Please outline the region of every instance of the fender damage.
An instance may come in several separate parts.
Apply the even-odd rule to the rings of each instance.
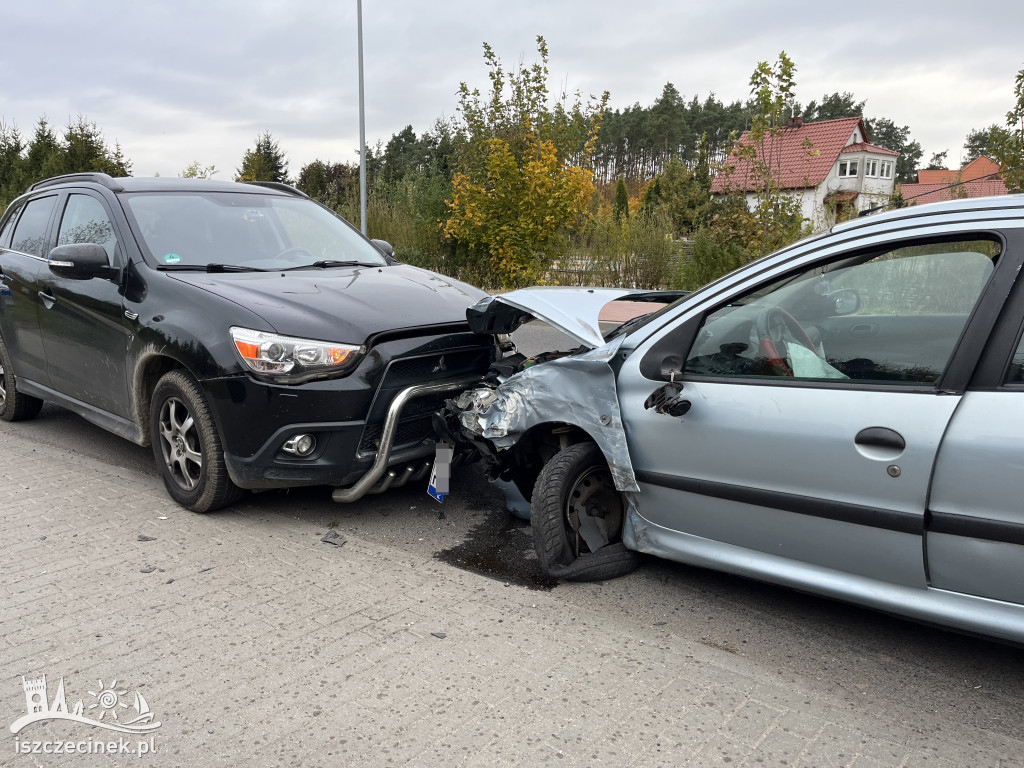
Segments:
[[[473,331],[507,335],[532,318],[543,320],[581,344],[570,352],[551,352],[530,359],[513,353],[497,363],[484,383],[448,401],[442,416],[443,426],[457,441],[470,442],[489,460],[492,475],[508,478],[517,461],[530,460],[514,450],[525,436],[549,425],[555,433],[585,434],[599,446],[609,466],[617,491],[638,491],[619,408],[615,371],[611,365],[626,335],[615,336],[606,342],[599,321],[601,309],[614,300],[653,302],[651,312],[683,295],[677,292],[639,292],[626,289],[550,288],[525,289],[485,298],[466,311]],[[543,455],[532,464],[543,464]]]

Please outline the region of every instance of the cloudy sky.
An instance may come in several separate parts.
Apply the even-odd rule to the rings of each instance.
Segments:
[[[409,123],[421,134],[439,117],[455,115],[459,82],[486,87],[481,45],[487,40],[508,68],[536,60],[535,36],[544,35],[550,50],[551,85],[586,94],[610,90],[612,108],[651,104],[669,81],[687,98],[712,92],[726,102],[747,97],[749,76],[759,60],[774,61],[782,49],[797,63],[797,99],[804,103],[835,91],[849,91],[866,103],[866,114],[908,126],[926,154],[949,149],[949,162],[957,163],[967,132],[1006,120],[1016,73],[1024,67],[1024,4],[1020,0],[828,3],[771,3],[764,0],[554,0],[468,1],[364,0],[363,12],[367,142],[385,141]],[[28,134],[41,115],[60,127],[80,113],[98,124],[109,144],[118,141],[137,175],[178,175],[191,161],[217,166],[219,179],[230,179],[259,132],[270,131],[287,154],[292,175],[313,159],[358,162],[357,0],[4,0],[0,23],[0,119]]]

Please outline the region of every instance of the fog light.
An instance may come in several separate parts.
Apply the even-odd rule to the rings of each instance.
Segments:
[[[307,434],[293,435],[282,447],[283,451],[291,455],[302,457],[308,456],[315,449],[316,443],[315,438],[311,435]]]

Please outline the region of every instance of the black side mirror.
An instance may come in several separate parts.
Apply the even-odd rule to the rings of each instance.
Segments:
[[[386,256],[390,258],[394,258],[394,248],[389,242],[379,239],[371,239],[371,242]]]
[[[110,277],[112,272],[106,250],[100,245],[93,243],[75,243],[56,247],[50,252],[49,261],[49,268],[55,275],[66,278],[80,280],[86,280],[98,277]]]

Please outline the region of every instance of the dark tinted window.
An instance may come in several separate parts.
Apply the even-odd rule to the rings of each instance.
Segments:
[[[1008,384],[1024,384],[1024,337],[1023,335],[1014,353],[1005,381]]]
[[[18,213],[21,209],[21,204],[11,211],[11,212],[4,224],[1,232],[0,230],[0,247],[2,247],[8,242],[8,238],[12,230],[17,219]]]
[[[107,253],[108,261],[112,262],[116,245],[116,237],[113,226],[105,210],[99,201],[87,195],[75,194],[69,196],[63,215],[58,238],[58,245],[81,243],[94,243],[103,246]]]
[[[37,256],[44,256],[46,229],[56,201],[56,196],[50,196],[43,198],[37,198],[27,203],[26,207],[15,228],[11,249]]]

